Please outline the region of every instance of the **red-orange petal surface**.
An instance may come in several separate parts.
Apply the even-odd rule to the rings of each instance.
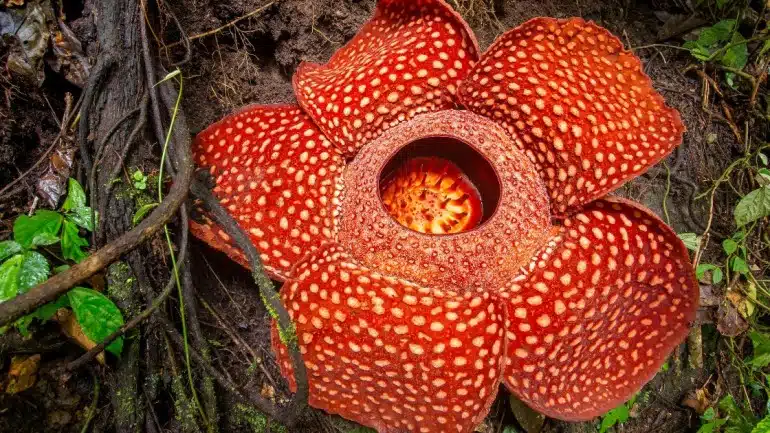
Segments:
[[[549,191],[553,213],[562,217],[573,209],[605,194],[655,164],[681,143],[684,130],[677,110],[667,107],[661,95],[656,92],[637,57],[624,49],[621,42],[607,30],[578,18],[566,20],[535,18],[504,34],[486,51],[460,88],[460,100],[471,111],[487,116],[501,123],[538,167]]]
[[[307,253],[317,248],[335,235],[343,164],[343,158],[314,124],[297,106],[284,105],[280,106],[253,106],[229,116],[210,126],[196,137],[193,147],[194,160],[198,166],[208,168],[216,183],[213,191],[221,203],[246,231],[259,251],[265,268],[274,278],[285,279],[292,266]],[[242,252],[232,246],[228,235],[204,216],[204,222],[191,222],[192,233],[213,247],[223,251],[236,261],[248,267],[248,262]]]
[[[478,58],[478,47],[474,35],[459,15],[442,0],[379,0],[374,15],[350,42],[334,54],[326,65],[302,63],[293,78],[295,91],[300,104],[327,136],[344,152],[351,154],[385,130],[420,113],[452,108],[455,104],[457,87]]]
[[[549,244],[534,258],[527,271],[510,285],[504,295],[508,310],[507,327],[507,365],[502,378],[508,388],[532,408],[549,416],[567,420],[586,420],[608,411],[628,399],[655,375],[672,349],[685,338],[697,307],[699,289],[686,248],[671,229],[639,204],[607,196],[588,205],[581,212],[566,219]]]
[[[384,275],[358,264],[338,246],[330,244],[301,262],[280,294],[295,324],[301,353],[307,367],[310,390],[309,403],[313,406],[374,428],[383,433],[409,432],[470,433],[486,414],[497,393],[503,359],[503,312],[488,295],[461,294],[415,285],[406,281]],[[294,389],[291,366],[286,349],[273,331],[273,345],[283,372]]]

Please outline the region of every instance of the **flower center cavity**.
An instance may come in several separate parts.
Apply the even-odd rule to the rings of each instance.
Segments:
[[[459,233],[471,230],[483,223],[492,213],[496,207],[500,192],[500,184],[490,164],[474,149],[461,141],[448,137],[429,137],[411,143],[398,151],[386,165],[380,177],[380,196],[383,204],[393,219],[403,226],[420,233],[439,235]]]

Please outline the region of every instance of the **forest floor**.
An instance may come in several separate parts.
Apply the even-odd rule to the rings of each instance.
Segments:
[[[770,101],[765,80],[768,72],[767,3],[756,1],[707,1],[458,0],[450,2],[470,24],[484,50],[499,34],[535,16],[583,17],[609,29],[639,56],[656,89],[680,112],[687,129],[683,145],[662,163],[616,192],[646,204],[692,243],[702,285],[701,308],[693,337],[679,348],[657,376],[626,406],[602,420],[573,424],[548,419],[543,426],[529,414],[512,411],[507,391],[502,390],[480,432],[598,432],[602,423],[622,433],[721,431],[752,433],[766,413],[768,381],[763,370],[770,362],[770,334],[766,334],[768,220],[760,217],[738,228],[733,210],[742,197],[767,185],[763,175],[767,162],[761,151],[770,131]],[[0,61],[5,67],[0,76],[5,98],[0,105],[0,242],[11,238],[15,219],[34,210],[59,207],[69,176],[87,184],[90,176],[77,161],[78,141],[62,119],[80,97],[99,52],[94,2],[7,1],[0,8]],[[190,40],[190,60],[180,68],[185,83],[180,105],[192,135],[245,104],[295,103],[290,77],[302,61],[324,62],[353,36],[374,11],[374,0],[164,0],[161,9],[171,11]],[[10,328],[0,338],[0,432],[147,431],[144,424],[154,424],[155,431],[206,431],[198,421],[196,397],[178,389],[187,387],[185,352],[178,350],[160,362],[162,373],[145,378],[162,384],[138,383],[130,410],[145,414],[134,418],[129,429],[121,427],[120,379],[109,364],[63,373],[60,368],[84,353],[74,340],[61,337],[62,321],[35,325],[29,338]],[[247,393],[254,393],[280,404],[288,402],[288,392],[270,352],[269,316],[247,271],[195,240],[191,245],[189,268],[197,291],[197,317],[211,365]],[[148,134],[146,150],[131,157],[121,175],[124,185],[115,191],[138,209],[152,201],[142,185],[157,182],[160,145]],[[218,387],[219,432],[262,431],[266,420]],[[180,33],[169,14],[160,13],[153,41],[166,65],[181,56]],[[154,236],[145,247],[148,281],[161,285],[168,276],[168,256],[164,237]],[[336,417],[312,410],[292,432],[362,432]],[[731,19],[731,28],[711,45],[701,41],[706,54],[699,57],[681,46]],[[18,362],[37,357],[31,372],[20,375],[32,383],[21,392],[9,392],[19,380]],[[52,21],[65,23],[72,32],[34,35]],[[178,324],[176,291],[162,309]],[[746,47],[746,60],[725,59],[732,45]],[[89,284],[95,288],[114,282],[114,270]],[[750,42],[736,45],[736,33]],[[204,376],[194,364],[195,374],[202,384]],[[32,35],[12,30],[25,27]]]

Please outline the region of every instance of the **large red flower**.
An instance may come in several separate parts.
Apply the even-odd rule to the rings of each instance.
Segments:
[[[373,18],[326,65],[302,64],[293,79],[299,106],[252,106],[222,120],[201,133],[195,142],[196,163],[209,168],[216,181],[215,194],[251,237],[272,277],[286,282],[280,295],[296,326],[300,350],[309,373],[310,404],[385,432],[469,432],[485,416],[501,382],[535,410],[566,420],[587,420],[623,402],[653,376],[669,352],[684,338],[697,306],[697,286],[686,250],[673,231],[641,205],[604,195],[664,158],[681,141],[684,128],[676,111],[666,106],[635,57],[608,31],[580,19],[535,18],[501,36],[479,59],[479,48],[466,23],[441,0],[380,0]],[[216,225],[193,223],[193,233],[245,265],[244,257]],[[283,372],[294,387],[287,350],[273,338]]]

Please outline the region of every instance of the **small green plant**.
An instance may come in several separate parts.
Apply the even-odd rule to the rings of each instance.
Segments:
[[[67,197],[59,211],[38,210],[32,216],[20,215],[13,224],[13,239],[0,242],[0,302],[4,302],[28,291],[48,278],[52,272],[52,266],[47,256],[57,257],[55,253],[46,249],[58,246],[61,252],[61,263],[53,268],[53,272],[60,272],[69,267],[68,262],[78,263],[87,257],[87,239],[81,236],[81,230],[94,231],[94,213],[86,204],[85,194],[80,184],[73,179],[69,179]],[[24,335],[28,335],[28,327],[36,319],[43,321],[50,320],[59,308],[71,308],[85,335],[94,342],[100,342],[123,325],[123,317],[119,309],[109,298],[94,290],[83,287],[75,287],[55,301],[42,306],[31,313],[17,320],[13,325]],[[119,356],[122,349],[123,339],[119,337],[105,349]]]
[[[701,30],[697,40],[687,41],[684,45],[696,59],[705,62],[714,62],[724,67],[727,71],[725,77],[728,84],[734,88],[735,71],[740,71],[745,67],[748,61],[748,54],[747,41],[738,30],[735,19],[726,19],[718,22],[712,26]]]
[[[147,189],[148,178],[140,169],[136,169],[132,175],[132,182],[134,187],[138,190],[143,191]]]
[[[633,396],[625,403],[611,410],[602,416],[600,424],[598,426],[598,433],[606,433],[611,428],[617,425],[622,424],[628,420],[630,412],[636,401],[638,394]]]

